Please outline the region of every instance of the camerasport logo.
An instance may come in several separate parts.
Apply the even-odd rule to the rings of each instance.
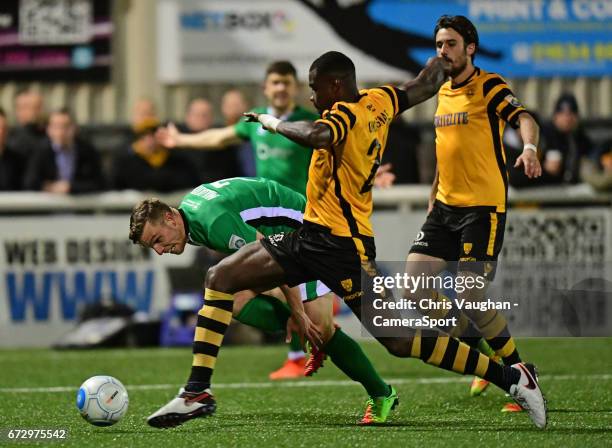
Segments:
[[[181,27],[187,30],[207,32],[248,31],[270,31],[279,34],[287,34],[295,31],[295,21],[291,19],[287,13],[282,10],[268,11],[222,11],[199,10],[195,11],[189,11],[182,13],[180,19]]]

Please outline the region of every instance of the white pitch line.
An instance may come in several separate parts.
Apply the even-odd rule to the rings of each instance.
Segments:
[[[347,380],[303,380],[279,383],[271,382],[217,383],[213,385],[213,389],[254,389],[277,388],[323,387],[333,387],[358,386],[359,383]],[[388,383],[395,385],[414,384],[437,384],[460,383],[470,382],[471,377],[464,377],[451,378],[439,377],[415,378],[401,378],[387,379]],[[77,386],[59,386],[57,387],[17,388],[0,388],[0,393],[55,393],[75,391]],[[612,374],[590,374],[588,375],[540,375],[538,379],[546,381],[559,381],[593,379],[596,380],[612,380]],[[179,384],[146,384],[144,385],[127,385],[126,389],[131,390],[179,389]]]

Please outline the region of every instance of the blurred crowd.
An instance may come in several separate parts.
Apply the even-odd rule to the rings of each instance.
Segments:
[[[132,110],[129,131],[125,133],[124,142],[111,153],[101,151],[81,132],[72,112],[67,107],[47,111],[42,96],[37,91],[22,91],[15,96],[13,111],[0,110],[0,191],[42,191],[60,194],[74,194],[129,189],[164,192],[189,189],[198,184],[236,176],[254,176],[255,168],[253,149],[248,142],[214,151],[201,151],[184,148],[165,148],[155,134],[167,123],[158,116],[154,102],[144,98],[137,101]],[[528,180],[521,171],[512,167],[523,146],[516,131],[508,127],[504,136],[511,185],[517,188],[587,182],[598,190],[612,190],[612,140],[609,136],[596,143],[585,132],[576,98],[570,93],[564,93],[557,99],[552,117],[545,119],[532,111],[541,127],[539,153],[543,168],[543,176],[536,180]],[[392,125],[383,163],[391,163],[398,184],[430,183],[434,173],[433,132],[427,132],[426,127],[411,125],[399,119]],[[222,118],[216,121],[213,106],[206,98],[194,98],[189,102],[181,123],[176,124],[180,132],[189,134],[235,124],[250,107],[240,90],[232,89],[223,95],[220,107]]]

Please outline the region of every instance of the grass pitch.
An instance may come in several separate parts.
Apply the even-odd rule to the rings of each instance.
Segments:
[[[0,350],[0,433],[17,428],[66,428],[70,434],[64,443],[46,442],[48,446],[111,447],[210,447],[253,446],[278,447],[361,446],[374,447],[437,446],[464,447],[509,445],[528,446],[587,447],[612,446],[612,339],[582,339],[530,339],[518,341],[522,356],[537,363],[541,376],[541,384],[549,402],[549,426],[543,431],[536,429],[525,414],[503,414],[499,411],[506,400],[503,393],[492,386],[484,397],[470,398],[468,393],[469,379],[431,367],[419,361],[393,358],[375,343],[364,343],[364,348],[384,377],[397,388],[401,402],[386,427],[358,427],[355,423],[362,416],[365,393],[359,384],[349,382],[329,360],[314,378],[294,382],[272,383],[267,380],[267,373],[280,365],[285,355],[285,347],[226,347],[222,349],[214,379],[218,410],[214,417],[195,420],[175,429],[159,430],[148,427],[144,418],[173,397],[188,375],[191,359],[190,348],[174,349],[119,350],[57,352],[46,350]],[[84,379],[97,374],[107,374],[119,378],[127,387],[130,399],[128,414],[117,425],[106,428],[94,427],[82,420],[75,406],[76,391]],[[26,446],[22,443],[10,442],[5,438],[0,445]]]

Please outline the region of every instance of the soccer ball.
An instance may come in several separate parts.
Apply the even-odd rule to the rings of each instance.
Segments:
[[[82,417],[91,424],[98,426],[109,426],[118,422],[127,411],[129,401],[127,391],[121,382],[114,377],[101,375],[92,377],[86,380],[80,387],[77,394],[76,405]]]

